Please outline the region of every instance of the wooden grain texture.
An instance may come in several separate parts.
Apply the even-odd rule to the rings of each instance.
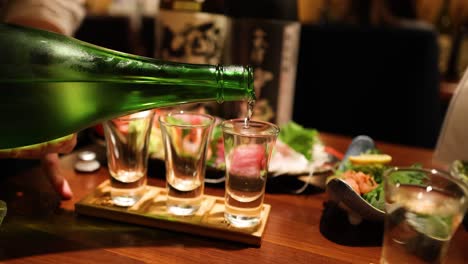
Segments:
[[[226,240],[125,223],[77,214],[74,210],[74,205],[90,193],[101,183],[110,177],[105,166],[91,174],[78,173],[72,169],[76,158],[75,153],[62,158],[64,173],[75,193],[70,201],[60,201],[39,169],[33,168],[14,175],[0,175],[0,198],[8,202],[9,210],[4,222],[0,228],[0,263],[230,263],[380,263],[382,223],[365,222],[358,226],[348,225],[345,213],[327,202],[328,196],[323,190],[312,188],[300,195],[284,193],[266,193],[265,203],[272,205],[260,248]],[[431,149],[414,148],[377,142],[379,148],[393,156],[395,165],[408,165],[417,162],[427,166],[433,166]],[[455,235],[449,249],[447,263],[465,263],[468,258],[468,233],[461,227]],[[329,146],[343,152],[351,141],[351,138],[321,133],[322,140]],[[204,192],[210,195],[224,196],[224,187],[217,185],[207,185]],[[163,187],[165,183],[160,175],[149,175],[149,185]]]
[[[271,206],[268,204],[263,204],[261,213],[262,219],[259,225],[249,228],[237,228],[230,225],[224,219],[224,197],[207,195],[204,195],[201,204],[200,208],[193,216],[175,216],[167,212],[166,205],[166,201],[167,193],[166,189],[150,185],[146,186],[144,195],[137,203],[130,207],[121,207],[114,205],[110,196],[110,181],[107,180],[102,183],[93,191],[75,205],[75,211],[80,214],[108,219],[122,222],[129,223],[198,235],[244,243],[256,246],[260,246],[269,215]]]

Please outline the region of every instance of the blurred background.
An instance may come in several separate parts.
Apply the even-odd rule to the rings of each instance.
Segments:
[[[196,63],[225,64],[251,64],[255,71],[255,87],[258,97],[254,117],[282,124],[292,120],[306,127],[315,128],[320,131],[354,136],[365,133],[378,140],[430,148],[434,147],[447,106],[458,82],[468,66],[468,0],[257,0],[253,1],[239,0],[88,0],[86,4],[88,11],[87,17],[74,36],[79,39],[120,51],[167,60]],[[207,111],[224,118],[244,115],[245,107],[241,103],[204,105]]]

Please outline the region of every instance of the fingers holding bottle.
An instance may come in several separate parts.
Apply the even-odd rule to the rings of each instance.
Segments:
[[[77,142],[77,134],[73,134],[55,140],[33,145],[17,148],[8,149],[4,149],[0,150],[0,158],[9,158],[32,159],[37,159],[41,158],[46,155],[52,153],[65,154],[71,152],[74,148]]]

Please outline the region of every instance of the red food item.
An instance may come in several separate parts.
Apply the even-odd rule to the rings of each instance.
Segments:
[[[371,175],[366,174],[362,172],[358,172],[350,170],[343,173],[343,177],[345,181],[346,182],[352,187],[354,191],[361,195],[369,192],[376,188],[378,185],[375,181]]]
[[[324,149],[325,152],[331,155],[340,160],[342,160],[344,158],[344,154],[331,147],[327,146],[325,146]]]
[[[266,159],[265,150],[264,146],[256,144],[247,144],[236,147],[231,155],[230,173],[232,174],[244,176],[249,177],[256,177],[260,176],[262,169],[265,169]]]
[[[124,121],[117,118],[113,120],[112,121],[119,131],[125,134],[128,133],[128,121]],[[99,124],[94,127],[95,132],[96,132],[98,136],[104,137],[104,129],[102,124]]]
[[[99,124],[94,127],[95,131],[99,136],[104,137],[104,132],[103,125],[101,124]]]
[[[344,180],[356,193],[360,194],[360,190],[359,186],[355,180],[351,178],[345,178]]]
[[[120,132],[124,134],[128,134],[129,128],[129,121],[125,121],[117,119],[113,121],[115,122],[114,123]]]

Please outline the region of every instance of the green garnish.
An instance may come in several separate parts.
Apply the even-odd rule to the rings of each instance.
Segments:
[[[307,160],[312,160],[312,149],[314,145],[318,142],[318,131],[315,129],[305,128],[298,124],[292,121],[291,121],[280,127],[279,139],[286,144],[299,153],[303,154]]]

